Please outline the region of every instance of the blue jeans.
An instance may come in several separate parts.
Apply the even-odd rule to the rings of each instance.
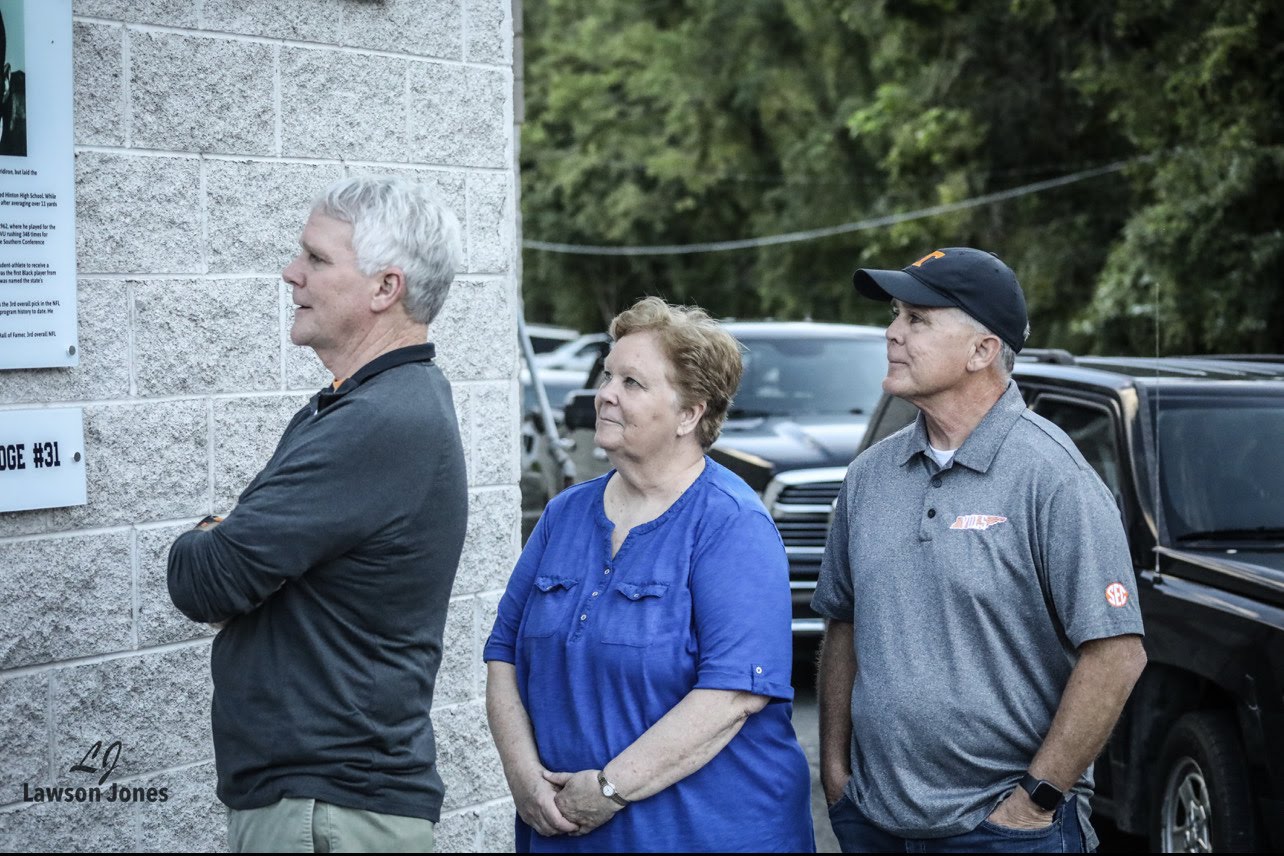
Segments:
[[[882,852],[919,853],[930,852],[980,852],[1003,853],[1058,852],[1085,852],[1084,840],[1076,809],[1077,797],[1063,803],[1056,809],[1051,827],[1031,830],[1006,828],[984,821],[970,832],[939,838],[903,838],[886,832],[869,821],[858,809],[846,794],[829,809],[830,821],[843,853]]]

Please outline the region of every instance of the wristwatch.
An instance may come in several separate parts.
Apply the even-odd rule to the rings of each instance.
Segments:
[[[597,776],[597,780],[601,788],[601,792],[603,796],[611,800],[622,807],[627,807],[630,803],[630,801],[621,796],[614,785],[606,778],[604,771],[598,771]]]
[[[1034,803],[1041,808],[1048,811],[1054,811],[1065,798],[1065,794],[1050,782],[1035,777],[1027,771],[1020,781],[1020,786],[1027,792]]]

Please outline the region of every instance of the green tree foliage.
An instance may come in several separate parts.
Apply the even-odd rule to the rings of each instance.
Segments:
[[[1153,163],[1133,176],[1139,195],[1100,275],[1094,304],[1076,323],[1089,340],[1140,353],[1261,352],[1284,352],[1284,70],[1284,6],[1274,0],[1180,3],[1173,0],[1133,0],[1116,4],[1102,48],[1085,56],[1074,77],[1087,96],[1110,105],[1111,122],[1137,151],[1155,154]]]
[[[1131,160],[1128,169],[1048,191],[891,226],[804,242],[726,252],[669,256],[601,257],[524,252],[524,292],[528,316],[594,327],[644,293],[700,303],[717,315],[881,322],[885,312],[851,293],[850,270],[859,265],[900,266],[937,246],[974,245],[994,250],[1016,269],[1030,298],[1035,344],[1102,352],[1284,351],[1284,295],[1280,295],[1281,239],[1281,15],[1272,0],[1130,0],[1096,3],[1085,0],[700,0],[533,0],[525,7],[527,120],[521,144],[525,237],[572,243],[620,245],[689,244],[810,229],[956,202],[1115,161]]]

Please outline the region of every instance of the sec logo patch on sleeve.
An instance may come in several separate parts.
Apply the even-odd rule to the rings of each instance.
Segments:
[[[1125,586],[1118,582],[1110,584],[1105,591],[1106,599],[1111,606],[1118,608],[1125,606],[1129,598],[1129,592]]]

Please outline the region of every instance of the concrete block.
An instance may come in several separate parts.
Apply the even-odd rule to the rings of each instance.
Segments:
[[[273,45],[218,38],[132,30],[128,34],[130,55],[131,141],[135,147],[195,152],[213,152],[267,155],[275,152]]]
[[[281,50],[281,96],[282,154],[288,156],[400,161],[406,160],[406,86],[407,60],[382,56],[363,56],[343,51],[287,48]]]
[[[516,485],[520,478],[520,443],[519,406],[516,382],[509,381],[480,384],[474,390],[475,409],[474,414],[476,429],[474,435],[476,466],[475,474],[479,485]]]
[[[195,158],[138,156],[82,151],[76,155],[76,239],[78,268],[81,273],[138,272],[202,272],[199,161]]]
[[[6,803],[15,800],[24,785],[46,785],[49,779],[48,702],[48,673],[40,673],[0,679],[0,744],[6,747],[6,762],[0,774],[0,789]],[[0,848],[7,852],[9,848]]]
[[[465,59],[470,62],[511,65],[513,36],[512,7],[511,0],[465,0],[464,8],[465,24]]]
[[[509,795],[501,764],[488,727],[484,701],[479,700],[434,711],[432,715],[438,753],[438,768],[447,787],[443,810],[473,805]]]
[[[211,160],[206,162],[207,252],[211,272],[245,272],[276,277],[299,250],[298,242],[315,199],[329,184],[344,176],[339,165],[243,161]]]
[[[217,632],[209,625],[191,621],[181,614],[172,604],[167,588],[167,565],[169,549],[176,537],[190,529],[192,524],[183,523],[136,529],[138,609],[138,644],[142,648],[212,636]]]
[[[486,644],[493,630],[498,614],[498,607],[504,591],[496,591],[476,595],[478,613],[479,641],[479,652],[483,651]],[[479,692],[479,696],[485,696],[488,671],[483,660]]]
[[[0,512],[0,537],[40,534],[51,530],[51,517],[52,511],[47,508],[27,511],[11,512]]]
[[[472,412],[471,401],[473,384],[467,383],[452,383],[452,393],[462,446],[464,451],[466,470],[470,487],[475,483],[474,476],[473,447]],[[0,515],[0,527],[3,526],[4,515]]]
[[[216,797],[216,772],[212,762],[177,770],[161,772],[130,782],[136,787],[165,789],[168,799],[163,802],[140,804],[137,809],[139,825],[139,852],[177,853],[182,852],[226,852],[227,809]]]
[[[213,405],[213,459],[214,507],[218,513],[225,513],[234,507],[240,494],[268,461],[275,449],[285,428],[298,410],[307,403],[308,395],[293,394],[214,400]]]
[[[506,487],[499,489],[472,489],[469,496],[469,516],[464,547],[453,592],[458,596],[501,590],[505,587],[519,553],[520,495],[516,487]],[[489,626],[485,626],[483,636],[489,633]]]
[[[273,282],[265,279],[184,281],[162,280],[135,282],[132,287],[135,320],[134,341],[137,391],[140,397],[192,393],[199,394],[273,389],[278,387],[280,363],[277,293]]]
[[[426,62],[412,62],[410,68],[410,157],[416,161],[447,165],[510,168],[508,144],[511,133],[508,116],[508,103],[511,96],[511,72],[505,71],[450,66]]]
[[[188,0],[73,0],[73,16],[98,17],[121,21],[187,28],[195,28],[199,25],[198,4]]]
[[[518,353],[515,300],[512,295],[512,284],[510,280],[486,281],[455,279],[442,310],[430,327],[430,338],[438,345],[438,361],[446,375],[453,381],[507,379],[517,374]]]
[[[130,321],[127,284],[121,281],[81,280],[77,283],[78,367],[0,371],[0,403],[43,402],[123,398],[129,396],[129,339],[123,332],[128,330]]]
[[[279,39],[326,43],[337,43],[341,28],[341,10],[345,4],[327,0],[255,0],[249,4],[242,0],[203,0],[201,9],[203,29]]]
[[[456,598],[450,602],[443,639],[443,656],[434,692],[434,706],[442,706],[466,701],[477,697],[477,660],[475,655],[474,602],[473,598]]]
[[[132,597],[132,568],[129,533],[125,530],[93,535],[46,538],[0,544],[0,625],[8,629],[0,637],[0,670],[91,655],[132,649],[133,602]]]
[[[461,811],[445,813],[435,826],[433,851],[437,853],[472,853],[477,851],[477,840],[482,815],[477,809],[466,809]]]
[[[342,44],[378,50],[449,59],[462,59],[462,23],[461,0],[384,0],[378,3],[344,3]]]
[[[468,210],[467,217],[468,247],[468,270],[473,273],[506,273],[511,266],[516,244],[515,231],[516,216],[512,204],[513,179],[511,173],[471,173],[467,181]]]
[[[119,26],[82,22],[73,22],[74,100],[75,142],[81,145],[122,146],[125,142],[125,104],[122,84],[123,68],[123,28]]]
[[[56,530],[202,517],[209,511],[208,422],[205,401],[179,400],[126,405],[100,405],[85,408],[85,446],[88,505],[51,510],[49,530]]]
[[[481,831],[479,852],[496,853],[515,853],[515,807],[511,799],[500,803],[485,806],[481,811]]]
[[[123,744],[108,783],[158,770],[213,758],[209,713],[212,687],[209,670],[209,644],[199,644],[166,652],[142,654],[59,670],[52,675],[55,754],[55,780],[62,784],[96,784],[99,777],[70,770],[98,740],[104,749],[117,740]]]
[[[0,812],[0,847],[6,852],[20,853],[61,852],[116,852],[131,853],[136,851],[135,818],[137,807],[134,803],[100,802],[44,802],[23,804],[16,809]]]

